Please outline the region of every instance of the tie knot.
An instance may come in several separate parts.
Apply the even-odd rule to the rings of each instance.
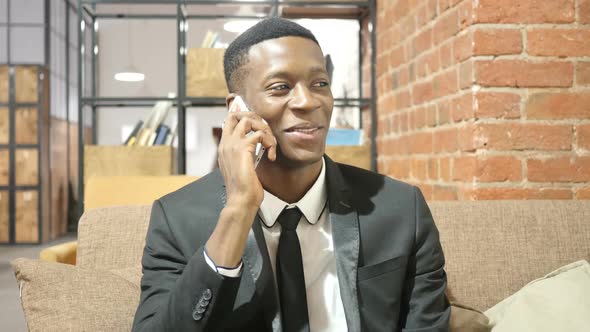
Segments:
[[[278,221],[283,229],[288,230],[296,230],[299,221],[301,217],[302,213],[298,207],[287,209],[286,207],[278,217]]]

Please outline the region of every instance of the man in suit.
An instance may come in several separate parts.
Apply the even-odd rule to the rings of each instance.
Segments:
[[[253,112],[230,113],[226,118],[219,147],[219,170],[156,201],[153,206],[143,259],[142,295],[132,328],[137,331],[447,331],[450,311],[445,292],[444,258],[436,228],[424,198],[416,187],[367,171],[334,162],[324,154],[326,137],[334,102],[321,48],[309,30],[287,20],[273,18],[262,21],[239,36],[226,50],[224,68],[229,91],[228,108],[240,95]],[[254,152],[258,142],[268,150],[258,167],[254,167]]]

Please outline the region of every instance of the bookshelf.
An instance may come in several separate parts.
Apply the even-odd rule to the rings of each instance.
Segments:
[[[136,1],[114,0],[78,0],[78,24],[87,21],[91,27],[103,19],[140,20],[175,20],[175,32],[176,46],[174,50],[177,59],[176,72],[177,87],[173,99],[166,96],[156,97],[151,96],[139,97],[111,96],[97,95],[97,65],[99,54],[78,52],[79,76],[79,91],[84,91],[80,95],[78,117],[82,123],[87,108],[92,119],[92,131],[96,143],[97,131],[97,114],[102,109],[113,107],[129,108],[138,107],[151,107],[154,103],[164,100],[171,101],[176,108],[178,149],[176,153],[176,173],[186,174],[186,117],[188,108],[203,107],[225,106],[225,98],[216,93],[195,93],[190,89],[189,64],[188,59],[194,55],[194,49],[189,49],[187,43],[187,23],[202,20],[247,19],[260,19],[270,16],[279,16],[291,19],[341,19],[358,21],[359,27],[358,86],[359,94],[352,98],[335,98],[335,107],[351,107],[361,109],[361,118],[368,113],[371,123],[376,124],[376,80],[375,76],[376,50],[376,40],[374,28],[376,24],[376,0],[355,1],[351,0],[256,0],[249,1],[237,0],[142,0]],[[100,47],[97,28],[90,31],[78,31],[79,45],[85,45],[88,51]],[[370,143],[370,168],[376,170],[376,126],[371,126],[368,136]],[[84,183],[84,140],[80,138],[78,149],[80,157],[78,165],[80,183]],[[147,8],[156,5],[166,6],[167,10],[154,11]],[[78,195],[83,202],[84,188],[80,185]],[[249,6],[250,10],[244,13],[238,10],[244,6]],[[86,55],[91,57],[90,63],[85,63]],[[91,82],[85,86],[84,82]],[[80,130],[79,137],[83,136]]]

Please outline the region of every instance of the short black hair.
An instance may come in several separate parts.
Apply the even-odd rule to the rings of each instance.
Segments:
[[[251,47],[266,40],[290,36],[296,36],[305,38],[311,40],[319,45],[319,43],[311,31],[296,23],[283,18],[273,17],[262,20],[238,36],[227,48],[224,55],[224,74],[229,92],[236,92],[240,90],[242,80],[246,73],[244,71],[242,67],[248,62],[248,53]]]

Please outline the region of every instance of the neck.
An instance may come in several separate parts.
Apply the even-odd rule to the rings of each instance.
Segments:
[[[262,159],[257,169],[257,175],[264,189],[271,193],[282,200],[290,204],[295,203],[301,199],[313,185],[321,172],[322,164],[322,159],[314,163],[300,167],[288,167],[281,165],[279,161],[271,162],[266,158]]]

